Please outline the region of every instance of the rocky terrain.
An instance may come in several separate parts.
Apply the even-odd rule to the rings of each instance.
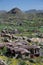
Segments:
[[[37,65],[41,64],[39,65],[43,65],[43,10],[36,10],[22,11],[22,10],[18,8],[14,8],[9,11],[0,11],[0,65],[6,65],[8,62],[8,65],[15,65],[13,64],[18,65],[22,65],[21,63],[23,63],[23,65],[27,65],[31,64],[32,65],[38,64]],[[19,64],[16,64],[17,63]]]

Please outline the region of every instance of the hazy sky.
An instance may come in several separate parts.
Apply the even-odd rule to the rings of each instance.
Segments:
[[[0,0],[0,10],[9,10],[15,7],[17,7],[25,11],[25,10],[34,9],[38,9],[43,10],[43,0]]]

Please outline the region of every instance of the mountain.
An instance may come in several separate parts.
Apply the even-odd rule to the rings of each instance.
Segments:
[[[25,12],[20,9],[16,7],[16,8],[14,8],[7,12],[6,11],[0,11],[0,18],[2,18],[4,22],[6,20],[6,21],[10,21],[8,19],[11,18],[13,21],[15,17],[19,21],[19,20],[21,21],[22,20],[24,19],[26,19],[26,20],[32,20],[34,18],[36,19],[37,17],[43,17],[43,10],[35,10],[36,9],[28,10],[28,11],[25,11]],[[17,18],[18,18],[18,19]],[[7,19],[7,20],[6,19]],[[21,19],[21,20],[20,20]]]
[[[8,12],[12,14],[22,13],[22,11],[18,8],[13,8],[13,9]]]
[[[7,13],[10,14],[11,14],[15,16],[15,18],[22,18],[20,19],[26,18],[25,11],[24,13],[21,9],[17,8],[14,8]]]
[[[4,11],[0,11],[0,27],[1,25],[0,29],[2,29],[7,26],[8,27],[16,28],[20,30],[21,31],[25,30],[26,28],[26,30],[30,28],[28,27],[32,28],[30,27],[36,27],[37,26],[38,27],[43,26],[43,10],[37,10],[33,9],[35,10],[22,11],[22,10],[18,8],[14,8],[9,11],[8,12]],[[32,30],[32,29],[31,28],[31,30]]]
[[[4,10],[0,10],[0,15],[2,13],[6,13],[6,11]]]
[[[43,10],[42,10],[41,10],[32,9],[24,12],[28,13],[43,13]]]

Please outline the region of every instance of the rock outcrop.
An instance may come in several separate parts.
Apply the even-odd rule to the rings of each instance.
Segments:
[[[2,60],[0,60],[0,65],[8,65]]]

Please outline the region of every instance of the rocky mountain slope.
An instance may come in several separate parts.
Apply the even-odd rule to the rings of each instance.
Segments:
[[[4,27],[0,27],[1,28],[8,26],[13,26],[13,28],[17,28],[21,29],[21,30],[25,28],[26,29],[28,29],[30,27],[35,27],[39,28],[39,27],[43,26],[43,10],[33,10],[25,11],[25,12],[18,8],[13,8],[13,9],[7,12],[3,11],[1,12],[0,10],[1,15],[0,13],[0,25]],[[3,24],[4,24],[4,25],[3,26]]]

